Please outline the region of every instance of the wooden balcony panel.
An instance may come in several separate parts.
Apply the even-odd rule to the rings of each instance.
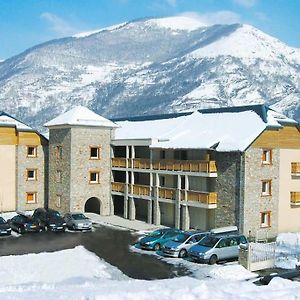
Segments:
[[[133,194],[136,195],[140,195],[140,196],[144,195],[145,196],[149,196],[150,194],[150,186],[142,185],[132,185]]]
[[[206,204],[217,204],[217,193],[215,192],[203,192],[191,191],[187,191],[187,201],[192,201],[201,203]],[[181,194],[181,199],[184,200],[185,198],[185,191],[182,191]]]
[[[112,182],[112,191],[119,192],[120,192],[124,193],[125,189],[125,183],[117,182]]]
[[[300,163],[298,162],[292,162],[291,165],[291,173],[294,174],[300,175]]]
[[[126,166],[126,158],[112,158],[112,167],[118,167],[125,168]]]
[[[291,197],[290,195],[291,203],[293,204],[300,205],[300,192],[292,192],[290,193]]]
[[[139,158],[131,160],[133,161],[133,167],[139,169],[150,169],[150,160],[148,159],[140,159]]]
[[[158,170],[174,171],[191,172],[202,172],[206,173],[210,172],[214,173],[217,172],[216,165],[215,161],[198,161],[190,160],[192,161],[168,160],[162,160],[158,161],[153,162],[153,169]]]
[[[176,189],[170,188],[159,188],[159,197],[163,199],[168,199],[175,200],[176,196]]]

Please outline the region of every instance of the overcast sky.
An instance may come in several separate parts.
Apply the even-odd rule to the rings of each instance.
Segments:
[[[89,31],[139,18],[171,16],[182,14],[191,14],[209,23],[247,23],[257,27],[266,33],[276,37],[291,46],[300,48],[300,0],[0,0],[0,59],[5,59],[17,54],[37,44],[53,39],[72,35],[79,32]]]

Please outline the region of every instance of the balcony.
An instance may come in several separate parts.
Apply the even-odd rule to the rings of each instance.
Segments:
[[[292,162],[291,165],[291,174],[295,176],[300,176],[300,163],[298,162]]]
[[[191,191],[187,191],[187,201],[191,201],[200,203],[205,204],[217,204],[217,193],[215,192],[205,192]],[[185,199],[185,193],[183,190],[181,193],[181,199]]]
[[[216,164],[215,161],[208,161],[186,160],[158,160],[153,162],[152,168],[155,170],[173,171],[190,172],[215,173],[217,172]],[[132,167],[136,169],[150,169],[151,165],[150,164],[150,159],[145,159],[137,158],[135,159],[128,159],[128,167],[130,168]],[[126,168],[126,158],[112,158],[112,167]]]
[[[300,205],[300,192],[291,192],[290,195],[290,200],[292,205]]]
[[[175,200],[176,196],[176,189],[172,188],[161,188],[160,186],[159,191],[159,198],[166,199],[168,199]]]
[[[140,185],[134,184],[136,185],[131,185],[132,190],[132,194],[136,195],[145,196],[150,196],[150,186],[144,185]]]
[[[112,182],[112,191],[117,192],[119,192],[124,193],[125,189],[125,183],[117,182]]]

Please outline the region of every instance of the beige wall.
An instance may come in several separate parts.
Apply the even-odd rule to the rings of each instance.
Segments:
[[[0,211],[15,211],[16,209],[16,145],[0,145]]]
[[[279,232],[300,232],[300,206],[295,206],[291,207],[290,200],[290,192],[292,191],[296,192],[296,191],[300,192],[300,177],[291,177],[291,162],[300,162],[300,150],[284,149],[280,149],[280,172],[279,195],[279,216],[278,226]]]

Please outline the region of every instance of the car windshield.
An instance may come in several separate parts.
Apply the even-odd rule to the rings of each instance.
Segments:
[[[190,236],[190,235],[182,233],[180,234],[178,234],[173,240],[173,241],[181,243],[185,242]]]
[[[83,214],[72,214],[72,218],[75,220],[80,220],[89,219]]]
[[[214,245],[218,242],[220,238],[218,238],[211,236],[207,236],[201,240],[198,244],[202,246],[209,247],[211,248],[215,246]]]
[[[53,211],[55,212],[49,212],[49,217],[52,218],[61,218],[61,216],[59,212]]]
[[[152,237],[157,237],[162,236],[164,232],[160,230],[157,230],[153,231],[153,232],[148,235]]]
[[[0,224],[5,224],[6,223],[4,219],[1,217],[0,218]]]

